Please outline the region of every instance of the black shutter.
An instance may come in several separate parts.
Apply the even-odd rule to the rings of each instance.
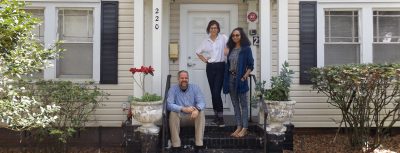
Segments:
[[[312,1],[301,1],[300,4],[300,84],[311,84],[310,76],[307,72],[310,68],[318,66],[317,65],[317,21],[316,6],[316,2]]]
[[[100,84],[118,84],[118,1],[102,1],[101,4],[101,56],[100,63],[101,61],[100,70]]]

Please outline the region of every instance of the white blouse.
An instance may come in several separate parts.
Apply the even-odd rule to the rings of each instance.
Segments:
[[[215,41],[212,41],[209,36],[205,39],[202,41],[201,45],[197,48],[195,52],[202,55],[206,58],[208,58],[208,62],[210,63],[219,62],[223,62],[225,61],[224,50],[227,46],[226,46],[228,39],[226,35],[222,34],[218,34],[218,35]]]

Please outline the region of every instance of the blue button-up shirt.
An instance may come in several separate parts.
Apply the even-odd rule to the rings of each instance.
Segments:
[[[169,89],[167,101],[167,109],[171,111],[180,113],[183,106],[184,107],[193,106],[201,110],[205,110],[205,103],[204,96],[200,89],[198,85],[192,84],[188,84],[188,88],[185,92],[180,89],[179,85],[174,85]]]

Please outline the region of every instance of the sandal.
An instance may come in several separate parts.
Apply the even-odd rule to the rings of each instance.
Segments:
[[[231,136],[236,137],[237,137],[238,133],[241,133],[239,132],[243,129],[241,127],[237,127],[237,128],[231,135]]]
[[[247,128],[242,128],[242,129],[237,135],[237,137],[243,137],[247,135],[248,133]]]

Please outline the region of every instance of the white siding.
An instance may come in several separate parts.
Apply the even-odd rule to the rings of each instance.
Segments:
[[[128,96],[133,95],[133,80],[129,71],[128,72],[129,68],[133,66],[133,4],[134,0],[119,0],[119,16],[118,39],[119,43],[118,50],[118,80],[119,84],[115,85],[98,85],[104,91],[110,94],[107,100],[104,100],[99,107],[94,113],[91,117],[92,121],[86,125],[90,126],[98,126],[117,127],[121,126],[121,123],[126,120],[126,112],[123,112],[121,107],[123,102],[128,102]]]
[[[331,105],[326,102],[327,98],[323,94],[319,94],[315,91],[312,91],[312,85],[300,85],[299,82],[300,59],[299,38],[299,0],[289,0],[288,11],[288,16],[289,20],[288,27],[288,36],[289,40],[288,45],[288,51],[289,63],[291,67],[295,72],[292,88],[290,95],[293,100],[297,101],[293,122],[296,127],[334,127],[339,126],[333,120],[339,121],[340,123],[341,115],[340,110],[335,108]]]

